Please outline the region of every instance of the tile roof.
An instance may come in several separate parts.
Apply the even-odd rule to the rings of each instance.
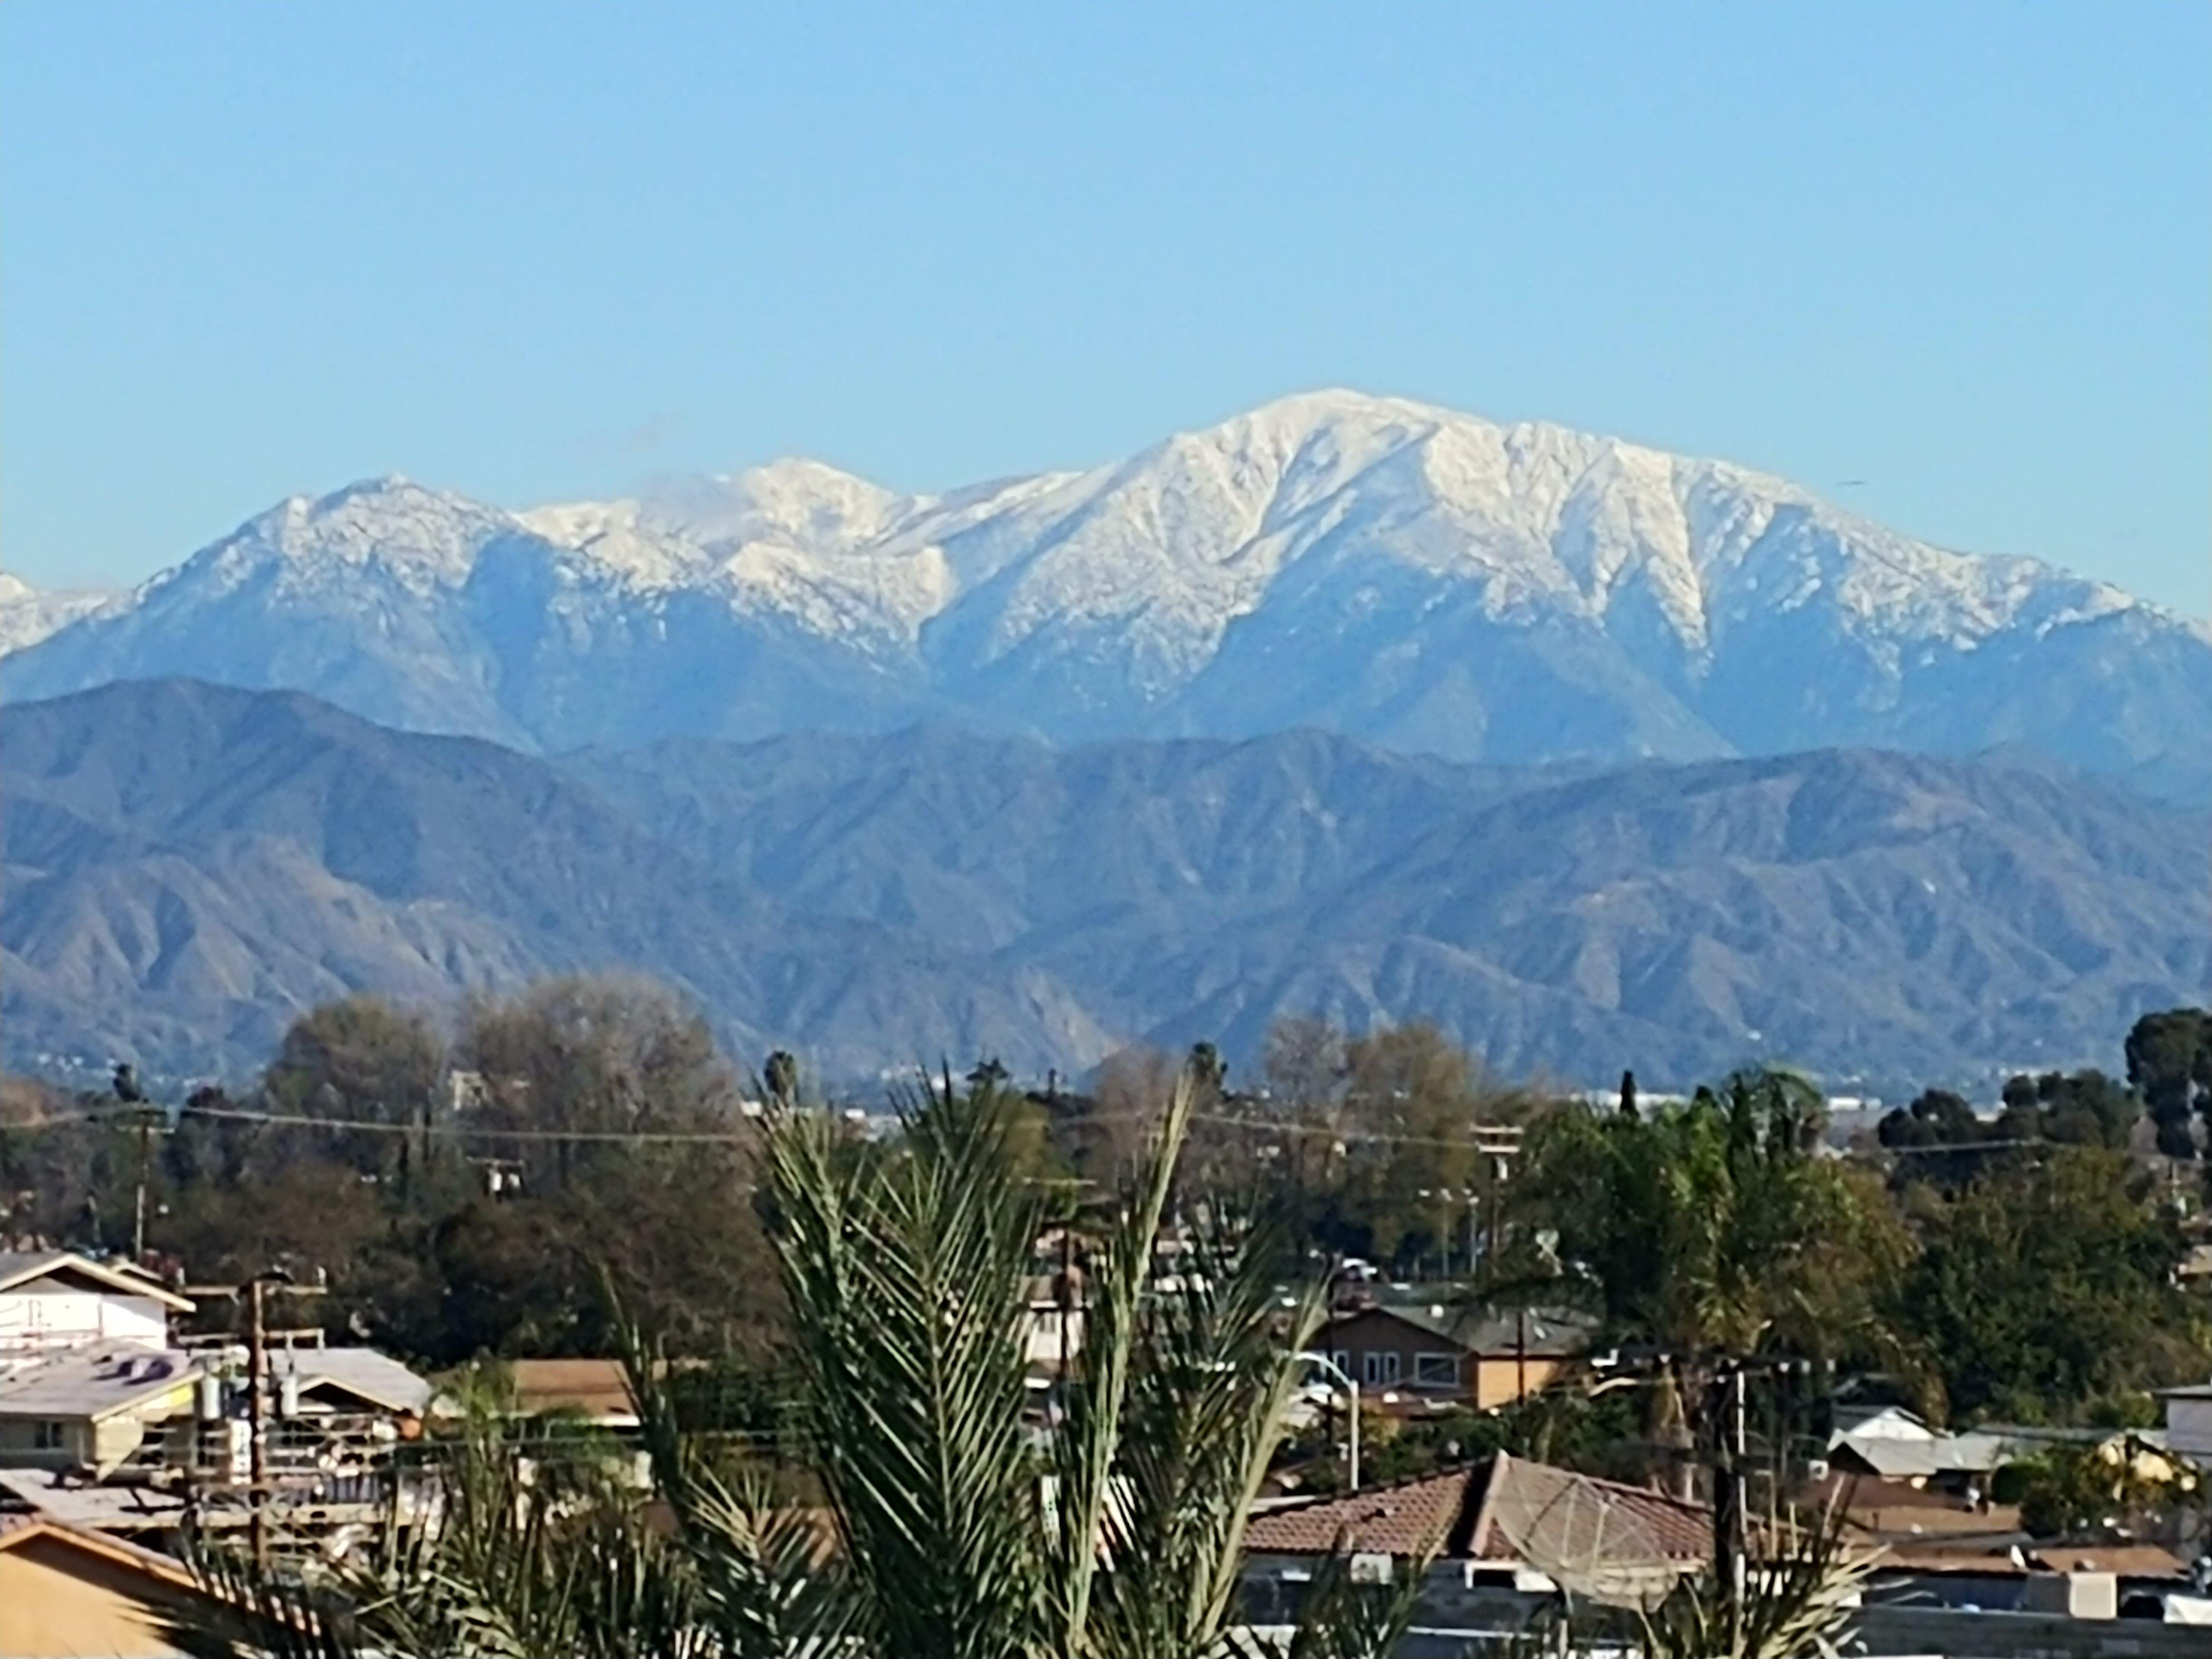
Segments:
[[[1341,1497],[1288,1505],[1254,1517],[1247,1527],[1248,1551],[1279,1554],[1327,1554],[1342,1546],[1354,1551],[1413,1557],[1437,1545],[1452,1553],[1453,1534],[1466,1531],[1460,1522],[1469,1515],[1486,1471],[1468,1468]]]
[[[1693,1564],[1710,1559],[1712,1543],[1709,1511],[1655,1492],[1500,1454],[1483,1465],[1352,1495],[1286,1506],[1255,1517],[1248,1528],[1247,1548],[1258,1553],[1319,1554],[1343,1547],[1357,1552],[1411,1556],[1436,1546],[1448,1558],[1511,1563],[1544,1553],[1547,1545],[1563,1551],[1592,1551],[1633,1563]]]

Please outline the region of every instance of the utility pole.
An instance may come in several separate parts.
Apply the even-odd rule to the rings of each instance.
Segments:
[[[143,1266],[145,1259],[148,1188],[149,1176],[152,1121],[150,1111],[143,1107],[137,1111],[138,1144],[138,1164],[136,1187],[132,1257],[133,1265]]]
[[[252,1553],[258,1568],[265,1571],[269,1565],[266,1505],[266,1407],[265,1386],[267,1368],[264,1277],[257,1276],[248,1284],[249,1311],[248,1370],[249,1395],[249,1533]]]
[[[270,1286],[289,1287],[294,1283],[292,1274],[280,1267],[272,1267],[253,1276],[246,1285],[248,1296],[249,1540],[256,1565],[265,1569],[269,1563],[267,1438],[269,1420],[266,1294]]]
[[[1747,1370],[1741,1362],[1730,1360],[1717,1384],[1717,1436],[1713,1517],[1717,1589],[1725,1612],[1731,1644],[1740,1626],[1746,1585],[1747,1468],[1748,1455],[1746,1400]]]

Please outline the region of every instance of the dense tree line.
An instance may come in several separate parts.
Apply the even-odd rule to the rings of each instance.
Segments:
[[[142,1171],[149,1189],[148,1249],[205,1284],[232,1281],[275,1265],[327,1291],[293,1313],[434,1365],[485,1354],[602,1354],[611,1351],[603,1274],[680,1348],[716,1353],[761,1346],[781,1323],[752,1194],[752,1158],[735,1074],[698,1016],[659,987],[633,980],[560,980],[465,1008],[450,1038],[422,1015],[365,997],[319,1007],[293,1025],[255,1091],[195,1092],[161,1134],[142,1137],[143,1119],[101,1103],[24,1091],[0,1122],[0,1192],[10,1195],[0,1230],[20,1240],[127,1252]]]
[[[1179,1075],[1196,1079],[1176,1199],[1270,1223],[1289,1279],[1316,1262],[1363,1256],[1392,1274],[1451,1281],[1468,1298],[1584,1306],[1615,1340],[1671,1356],[1644,1396],[1646,1440],[1686,1449],[1715,1367],[1732,1356],[1798,1360],[1822,1378],[1866,1377],[1954,1419],[2148,1421],[2152,1389],[2212,1370],[2205,1303],[2176,1273],[2201,1224],[2212,1018],[2185,1011],[2146,1018],[2126,1038],[2127,1081],[2093,1071],[2014,1078],[1988,1119],[1959,1095],[1932,1090],[1883,1120],[1873,1144],[1837,1152],[1817,1091],[1786,1073],[1746,1073],[1675,1103],[1571,1098],[1500,1084],[1434,1028],[1415,1024],[1351,1036],[1316,1019],[1283,1022],[1253,1077],[1231,1078],[1206,1048],[1184,1060],[1135,1051],[1110,1059],[1089,1087],[1008,1091],[1011,1155],[1070,1214],[1127,1181]],[[115,1100],[70,1099],[18,1081],[0,1091],[0,1233],[111,1251],[130,1248],[143,1176],[149,1248],[210,1283],[281,1265],[327,1290],[302,1316],[434,1365],[481,1355],[610,1352],[609,1290],[680,1352],[749,1357],[727,1393],[768,1410],[756,1362],[787,1346],[757,1199],[755,1139],[737,1072],[693,1010],[640,981],[563,980],[464,1008],[449,1032],[418,1013],[362,997],[313,1010],[292,1027],[254,1090],[194,1094],[161,1133]],[[1500,1124],[1524,1137],[1510,1169],[1480,1146]],[[769,1093],[798,1086],[789,1060],[769,1061]],[[986,1061],[968,1083],[997,1088],[1005,1075]]]

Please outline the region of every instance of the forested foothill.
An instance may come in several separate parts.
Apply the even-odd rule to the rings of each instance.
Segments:
[[[1681,1438],[1719,1356],[1802,1361],[1789,1409],[1816,1416],[1822,1393],[1896,1399],[1940,1421],[2127,1426],[2154,1422],[2155,1389],[2212,1375],[2212,1300],[2185,1269],[2207,1235],[2204,1205],[2212,1127],[2212,1015],[2154,1013],[2114,1037],[2124,1071],[2016,1077],[1994,1114],[1934,1090],[1839,1145],[1818,1091],[1785,1072],[1739,1073],[1682,1100],[1569,1097],[1497,1079],[1431,1027],[1413,1024],[1350,1036],[1317,1019],[1279,1023],[1255,1076],[1229,1077],[1202,1051],[1212,1088],[1189,1122],[1176,1205],[1268,1224],[1286,1285],[1350,1259],[1460,1301],[1583,1307],[1625,1351],[1662,1357],[1636,1405],[1557,1400],[1376,1446],[1385,1471],[1539,1437],[1551,1455],[1617,1468],[1624,1439],[1649,1454]],[[10,1242],[127,1255],[143,1210],[146,1255],[182,1280],[224,1283],[279,1265],[320,1294],[298,1300],[299,1316],[433,1370],[489,1357],[609,1355],[617,1304],[676,1354],[714,1362],[691,1374],[740,1416],[773,1417],[791,1340],[756,1179],[757,1101],[774,1086],[808,1087],[790,1057],[725,1055],[695,1010],[650,981],[567,978],[469,1005],[448,1021],[364,996],[319,1007],[295,1022],[255,1088],[138,1102],[136,1086],[72,1095],[15,1079],[0,1097],[0,1232]],[[1028,1176],[1079,1214],[1086,1195],[1110,1191],[1137,1160],[1184,1057],[1125,1052],[1083,1086],[1019,1086],[1018,1152]],[[885,1099],[830,1101],[854,1135],[884,1133]],[[988,1061],[939,1086],[1004,1082]]]

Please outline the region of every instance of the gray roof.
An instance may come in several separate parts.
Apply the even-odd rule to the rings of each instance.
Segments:
[[[1940,1434],[1928,1440],[1843,1431],[1831,1437],[1830,1457],[1848,1451],[1884,1479],[1899,1480],[1923,1479],[1946,1473],[1988,1473],[2007,1462],[2012,1448],[2003,1436],[1984,1432]]]
[[[33,1252],[0,1252],[0,1291],[17,1287],[36,1279],[58,1273],[89,1279],[100,1287],[119,1294],[152,1298],[177,1311],[191,1312],[196,1304],[147,1275],[97,1261],[70,1251],[49,1250]]]
[[[427,1412],[436,1393],[434,1385],[396,1360],[367,1347],[285,1349],[270,1355],[271,1373],[278,1379],[297,1375],[303,1392],[327,1384],[387,1411],[422,1415]]]
[[[1517,1352],[1525,1340],[1526,1350],[1532,1356],[1556,1356],[1579,1353],[1588,1347],[1597,1329],[1596,1322],[1585,1314],[1554,1310],[1527,1309],[1524,1327],[1521,1312],[1511,1309],[1473,1309],[1446,1304],[1379,1302],[1370,1307],[1347,1310],[1331,1320],[1331,1328],[1370,1314],[1386,1315],[1449,1343],[1464,1352],[1486,1355],[1508,1355]]]
[[[58,1469],[0,1469],[0,1492],[40,1514],[74,1525],[109,1532],[174,1528],[184,1520],[186,1501],[180,1492],[135,1485],[88,1484]]]
[[[134,1345],[69,1350],[0,1374],[0,1419],[99,1419],[190,1385],[203,1373],[200,1362],[190,1353]]]

